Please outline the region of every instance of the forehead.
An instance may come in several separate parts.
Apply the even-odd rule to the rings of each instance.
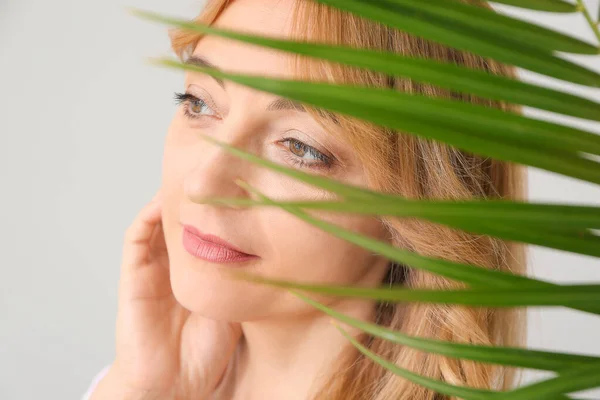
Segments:
[[[201,38],[192,54],[202,56],[221,69],[231,72],[254,74],[262,74],[284,78],[292,78],[288,63],[290,55],[283,52],[226,39],[210,35]],[[289,39],[294,0],[235,0],[230,3],[213,24],[216,27],[257,35]]]

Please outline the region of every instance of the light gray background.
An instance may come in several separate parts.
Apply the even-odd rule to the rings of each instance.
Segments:
[[[141,206],[147,202],[159,185],[163,138],[174,109],[173,92],[182,89],[182,74],[147,65],[146,58],[170,54],[168,38],[163,26],[135,19],[126,12],[127,5],[188,18],[198,14],[203,0],[101,0],[0,0],[0,246],[2,258],[0,284],[0,399],[79,399],[94,375],[113,358],[116,294],[123,233]],[[561,309],[536,309],[531,311],[529,345],[533,347],[600,355],[600,318]],[[600,282],[600,264],[597,259],[533,247],[530,256],[533,275],[555,282]],[[600,204],[600,191],[597,187],[537,170],[530,170],[530,194],[532,200]],[[565,17],[498,7],[498,9],[592,41],[591,31],[580,15]],[[600,100],[600,91],[567,84],[524,72],[523,78]],[[600,131],[598,124],[531,111],[532,115]],[[600,71],[600,57],[568,57]],[[588,0],[587,4],[596,15],[597,0]],[[543,374],[529,373],[526,381],[538,379]],[[600,391],[588,392],[587,397],[600,398]]]

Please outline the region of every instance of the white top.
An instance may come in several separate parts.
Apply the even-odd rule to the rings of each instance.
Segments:
[[[234,362],[230,362],[227,367],[220,385],[215,389],[210,398],[212,400],[231,398],[230,387],[226,386],[226,382],[230,379],[237,373],[237,368],[233,367],[238,364]],[[91,395],[100,381],[107,373],[111,365],[107,365],[99,372],[93,378],[87,390],[81,399],[82,400],[90,400]],[[231,360],[234,361],[238,357],[239,351],[237,347]]]
[[[91,396],[92,393],[101,379],[105,376],[108,371],[110,367],[110,365],[106,365],[100,372],[96,374],[92,380],[92,381],[87,390],[81,399],[82,400],[89,400]]]

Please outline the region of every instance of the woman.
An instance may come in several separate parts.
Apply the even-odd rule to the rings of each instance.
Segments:
[[[332,284],[371,286],[402,284],[410,288],[460,288],[460,284],[419,270],[391,264],[387,259],[325,233],[277,208],[231,208],[200,203],[206,197],[251,197],[235,180],[239,178],[276,200],[335,198],[327,193],[238,158],[200,138],[200,132],[270,160],[341,181],[412,198],[459,199],[481,197],[522,198],[523,170],[517,166],[484,158],[417,137],[386,130],[358,120],[306,106],[204,74],[186,72],[184,92],[175,95],[180,104],[165,141],[162,183],[157,199],[145,206],[126,233],[119,293],[116,358],[91,395],[91,400],[116,399],[371,399],[438,400],[447,398],[396,376],[360,355],[322,314],[290,293],[272,287],[230,280],[227,270],[242,269],[281,279]],[[309,0],[210,0],[196,21],[256,34],[378,49],[448,61],[513,77],[514,69],[417,38]],[[514,106],[450,92],[429,85],[306,58],[216,37],[175,30],[171,36],[173,49],[183,60],[232,72],[385,87],[481,103],[511,111],[520,111]],[[476,344],[519,345],[523,324],[517,312],[441,305],[389,304],[315,296],[318,301],[353,317],[373,321],[408,334]],[[518,245],[423,222],[319,212],[316,216],[351,230],[422,254],[519,273],[524,269],[523,249]],[[414,372],[455,384],[484,388],[506,388],[513,384],[513,370],[424,353],[351,331],[370,349]]]

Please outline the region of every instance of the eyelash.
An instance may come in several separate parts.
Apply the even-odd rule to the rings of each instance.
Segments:
[[[306,144],[294,138],[288,137],[280,141],[280,143],[297,144],[302,150],[320,161],[308,162],[293,154],[289,146],[287,146],[290,151],[286,153],[286,159],[301,168],[329,169],[333,166],[333,161],[332,157],[325,155],[313,147]]]
[[[185,116],[191,119],[199,119],[203,116],[195,115],[189,112],[189,106],[191,102],[199,102],[201,106],[205,106],[212,109],[204,100],[197,97],[191,94],[187,93],[180,93],[176,92],[174,96],[177,105],[183,105],[184,112]]]
[[[315,148],[297,139],[290,137],[286,137],[279,142],[285,144],[287,143],[288,152],[286,152],[286,158],[293,164],[301,168],[325,169],[326,170],[330,169],[333,165],[334,159],[329,156],[324,154]],[[189,112],[189,104],[192,102],[199,102],[201,106],[210,107],[205,101],[189,93],[180,93],[176,92],[174,96],[177,105],[183,105],[184,113],[187,118],[196,120],[208,115],[195,115]],[[293,144],[298,145],[302,150],[320,161],[315,162],[308,162],[293,154],[289,145]]]

